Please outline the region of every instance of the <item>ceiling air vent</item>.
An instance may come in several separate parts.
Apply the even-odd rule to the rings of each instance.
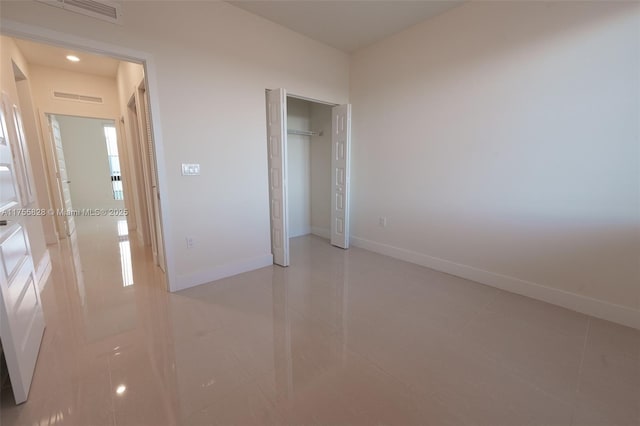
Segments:
[[[107,1],[101,0],[37,0],[41,3],[60,8],[81,14],[113,23],[119,24],[123,24],[122,19],[121,5]]]
[[[58,91],[54,91],[53,96],[55,99],[81,102],[96,103],[103,104],[103,98],[95,96],[84,95],[72,93]]]

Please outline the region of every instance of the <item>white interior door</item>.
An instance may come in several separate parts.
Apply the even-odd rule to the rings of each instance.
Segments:
[[[159,263],[157,239],[157,233],[155,209],[156,203],[153,186],[149,148],[150,144],[147,132],[146,116],[144,108],[143,91],[138,89],[134,97],[133,109],[135,121],[135,128],[137,132],[138,150],[141,164],[144,189],[143,193],[146,209],[145,213],[147,218],[148,236],[151,247],[153,260],[156,265]]]
[[[23,226],[21,216],[8,214],[1,218],[8,221],[0,227],[0,336],[16,403],[21,403],[27,400],[32,379],[45,326],[38,287],[35,278],[35,273],[26,230]],[[20,200],[14,157],[11,150],[9,139],[13,133],[8,133],[5,106],[0,115],[0,213],[10,209],[23,207],[26,203]]]
[[[275,264],[282,266],[289,266],[288,213],[287,208],[287,167],[286,160],[287,156],[286,105],[286,91],[282,89],[276,89],[267,92],[267,126],[268,148],[269,187],[270,203],[271,245]]]
[[[61,197],[62,208],[67,212],[72,212],[73,208],[72,206],[70,186],[71,182],[66,165],[59,124],[54,115],[48,115],[53,145],[56,164],[56,177]],[[65,233],[67,237],[72,235],[75,231],[75,223],[73,214],[63,214]]]
[[[332,108],[332,154],[331,167],[332,171],[331,202],[331,244],[346,249],[349,247],[349,215],[350,169],[351,123],[351,104],[337,106]]]
[[[164,271],[165,257],[164,253],[163,236],[160,214],[160,198],[158,184],[155,153],[154,149],[148,98],[146,90],[144,90],[142,96],[144,111],[144,115],[146,138],[146,144],[151,186],[151,194],[153,210],[155,244],[156,264]]]

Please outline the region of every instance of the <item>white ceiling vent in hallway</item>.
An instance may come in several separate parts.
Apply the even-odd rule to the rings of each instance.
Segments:
[[[40,2],[52,6],[57,7],[74,12],[113,23],[123,25],[122,16],[121,5],[109,1],[101,0],[37,0]]]
[[[103,104],[103,98],[95,96],[85,95],[78,94],[58,91],[53,91],[53,96],[55,99],[64,100],[83,102],[94,103],[98,103]]]

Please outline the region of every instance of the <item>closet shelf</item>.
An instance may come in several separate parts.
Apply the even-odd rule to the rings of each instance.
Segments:
[[[322,136],[322,131],[318,132],[302,130],[290,129],[288,129],[286,133],[291,134],[305,136]]]

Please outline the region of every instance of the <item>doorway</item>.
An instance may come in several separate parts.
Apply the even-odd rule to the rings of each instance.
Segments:
[[[117,216],[128,215],[124,203],[124,193],[123,183],[128,177],[122,174],[118,134],[115,120],[46,113],[51,138],[53,159],[52,157],[50,174],[56,183],[56,217],[60,218],[59,233],[69,237],[75,230],[74,217],[102,213]]]
[[[7,22],[3,24],[1,32],[3,36],[13,37],[17,39],[28,40],[49,46],[56,46],[61,49],[82,54],[86,54],[118,60],[123,64],[139,66],[144,76],[144,87],[146,92],[147,112],[149,127],[152,134],[153,159],[157,192],[157,200],[158,208],[155,214],[158,219],[156,225],[161,231],[158,238],[162,241],[162,255],[160,261],[161,268],[166,275],[166,286],[168,291],[175,291],[177,278],[175,273],[173,247],[165,243],[164,238],[171,234],[170,219],[170,211],[162,205],[168,201],[167,172],[164,167],[156,167],[165,162],[163,138],[157,93],[158,82],[157,69],[153,55],[145,51],[134,49],[128,46],[102,43],[90,38],[74,36],[52,32],[36,27],[25,26],[19,23]],[[33,108],[38,120],[37,131],[41,141],[47,134],[40,130],[43,118],[42,113],[37,111],[37,105],[33,104]],[[118,126],[122,131],[123,139],[129,139],[128,126],[118,119]],[[125,160],[124,170],[129,166]],[[127,151],[123,155],[131,157]],[[48,194],[44,190],[39,194]],[[50,228],[54,228],[52,220]],[[126,107],[120,110],[125,112]],[[125,89],[131,87],[127,85]]]
[[[131,129],[131,146],[133,153],[133,162],[138,184],[135,188],[136,196],[139,206],[138,212],[147,220],[141,220],[139,234],[144,243],[151,246],[154,262],[158,266],[165,272],[165,255],[160,210],[160,196],[157,177],[155,152],[149,112],[149,101],[145,82],[143,79],[127,102],[127,114]]]
[[[126,105],[122,106],[120,92],[142,92],[140,111],[144,111],[145,137],[151,172],[161,176],[154,176],[156,201],[156,230],[169,221],[166,212],[162,212],[160,200],[166,194],[165,171],[155,165],[164,163],[157,98],[147,87],[156,88],[155,69],[151,55],[123,47],[102,45],[91,40],[43,31],[37,28],[3,23],[3,71],[13,64],[13,77],[2,79],[3,105],[0,123],[0,162],[3,186],[0,192],[0,211],[12,219],[3,221],[0,243],[3,252],[12,254],[13,263],[0,267],[0,274],[12,278],[0,288],[0,340],[6,359],[16,404],[27,399],[45,324],[40,301],[40,294],[52,266],[48,251],[72,256],[75,269],[91,277],[84,285],[78,277],[77,289],[81,304],[90,299],[104,303],[104,293],[94,278],[115,272],[122,276],[121,292],[113,291],[114,295],[130,293],[134,285],[131,252],[143,261],[139,270],[153,270],[158,279],[153,282],[171,289],[172,256],[161,257],[159,261],[167,273],[166,281],[159,268],[148,268],[149,250],[128,241],[128,225],[117,217],[131,193],[128,144],[122,149],[126,136],[121,119],[126,112]],[[73,153],[64,146],[64,121],[67,116],[84,119],[101,118],[103,156],[100,168],[104,171],[99,192],[96,186],[85,196],[107,193],[111,204],[89,201],[89,210],[81,215],[77,212],[83,208],[76,190],[90,179],[70,166]],[[95,239],[93,234],[85,233],[84,246],[94,249],[89,259],[94,268],[85,272],[75,255],[78,245],[75,225],[95,211],[109,208],[108,218],[117,230],[108,234],[108,243],[117,242],[118,251],[104,251],[105,244]],[[10,209],[27,212],[26,216],[11,213]],[[59,217],[61,222],[57,233],[55,222]],[[11,298],[19,295],[22,305]],[[119,285],[114,279],[105,284]]]
[[[288,266],[290,262],[289,239],[298,236],[312,234],[329,240],[332,245],[345,249],[349,248],[350,134],[351,105],[338,105],[287,94],[285,89],[267,90],[267,125],[271,242],[274,263],[281,266]]]

